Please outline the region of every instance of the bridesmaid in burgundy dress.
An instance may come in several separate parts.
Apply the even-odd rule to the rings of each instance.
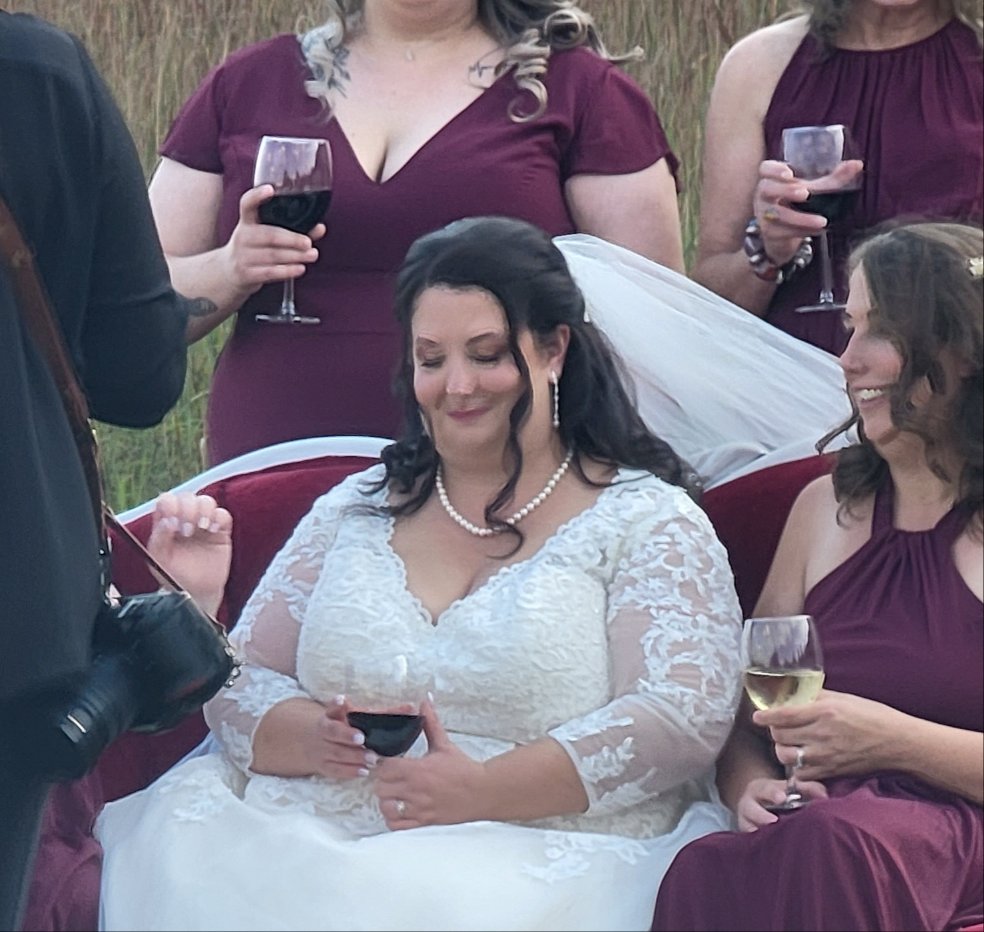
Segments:
[[[726,55],[716,78],[707,116],[699,251],[693,274],[698,281],[782,330],[837,355],[843,350],[844,334],[838,311],[796,313],[795,308],[816,303],[820,289],[819,260],[791,274],[792,260],[803,241],[825,225],[823,217],[793,210],[809,190],[780,159],[782,129],[792,126],[842,124],[848,126],[864,166],[860,192],[853,206],[830,226],[829,237],[836,273],[833,295],[841,302],[847,293],[847,255],[853,243],[878,224],[902,216],[981,222],[984,205],[984,67],[982,61],[979,0],[802,0],[807,14],[783,20],[747,35]],[[842,184],[859,172],[860,162],[850,161],[835,173]],[[751,220],[759,229],[745,236]]]
[[[212,465],[270,444],[306,437],[353,434],[396,437],[402,412],[390,388],[401,346],[392,307],[394,275],[415,239],[464,216],[498,215],[527,220],[554,236],[579,232],[597,235],[682,272],[683,255],[674,177],[677,164],[650,100],[608,54],[587,13],[565,0],[332,0],[325,24],[299,36],[287,33],[236,51],[210,73],[183,107],[161,147],[162,160],[150,184],[150,198],[175,287],[214,304],[212,312],[189,322],[189,340],[197,340],[232,315],[236,324],[218,360],[209,393],[207,435]],[[334,184],[330,208],[308,237],[259,222],[258,206],[274,194],[269,186],[252,187],[258,142],[263,134],[326,138],[333,152]],[[258,322],[256,316],[276,312],[287,276],[294,276],[299,313],[320,318],[318,325],[295,327]]]
[[[660,886],[653,930],[949,930],[982,923],[982,801],[984,797],[984,654],[982,508],[982,233],[964,225],[924,223],[903,226],[867,241],[856,253],[846,316],[850,338],[841,360],[863,440],[840,454],[834,474],[807,485],[791,512],[755,615],[813,614],[825,653],[826,687],[814,703],[742,714],[718,765],[723,799],[736,811],[740,832],[710,835],[682,849]],[[791,765],[800,757],[801,790],[814,799],[806,808],[779,816],[763,808],[784,798],[776,761]]]

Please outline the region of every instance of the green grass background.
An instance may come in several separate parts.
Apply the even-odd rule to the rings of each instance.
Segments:
[[[156,149],[177,111],[208,70],[235,48],[321,20],[321,2],[281,0],[16,0],[7,4],[8,10],[31,12],[76,34],[84,43],[115,94],[136,141],[148,178],[157,162]],[[692,257],[699,209],[699,163],[705,110],[715,71],[727,48],[740,37],[782,14],[789,7],[785,0],[582,0],[581,6],[594,16],[609,50],[620,51],[641,45],[646,58],[625,68],[651,96],[682,165],[680,203],[687,260]],[[108,500],[118,511],[139,503],[203,470],[200,443],[210,375],[227,330],[225,326],[190,348],[188,377],[182,399],[159,427],[141,432],[101,425],[100,434]]]

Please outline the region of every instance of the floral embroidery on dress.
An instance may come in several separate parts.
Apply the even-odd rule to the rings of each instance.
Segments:
[[[345,659],[353,654],[404,653],[434,676],[436,708],[449,735],[479,760],[550,734],[565,749],[583,780],[591,804],[585,813],[529,823],[558,830],[651,837],[670,831],[688,802],[707,795],[694,778],[708,774],[733,720],[739,692],[738,645],[741,618],[725,553],[703,512],[681,490],[645,473],[623,470],[592,506],[566,523],[530,558],[504,566],[474,592],[452,604],[435,622],[407,587],[404,564],[390,544],[393,520],[365,508],[385,502],[385,490],[366,496],[361,488],[383,475],[380,466],[346,480],[316,502],[272,564],[234,631],[234,641],[250,662],[238,682],[209,703],[207,720],[229,756],[242,770],[249,767],[251,741],[259,721],[274,704],[296,695],[327,702],[343,690]],[[245,796],[259,806],[290,805],[324,814],[356,837],[385,830],[368,781],[282,780],[250,774]],[[560,840],[544,877],[562,876],[576,870],[577,844]]]

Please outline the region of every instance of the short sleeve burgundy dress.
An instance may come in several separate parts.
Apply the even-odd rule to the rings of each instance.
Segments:
[[[860,193],[851,211],[831,226],[830,239],[836,271],[835,298],[844,300],[847,289],[846,259],[853,243],[878,224],[897,217],[981,221],[984,210],[984,61],[978,40],[970,28],[955,19],[938,32],[918,42],[896,49],[873,51],[834,50],[827,54],[810,34],[805,37],[777,84],[763,125],[768,158],[782,158],[781,136],[783,128],[805,125],[843,124],[849,127],[865,167]],[[819,261],[815,262],[776,290],[765,319],[792,335],[839,355],[847,341],[838,313],[795,313],[795,307],[815,303],[820,292]]]
[[[750,834],[718,833],[693,842],[681,851],[662,882],[656,908],[653,930],[953,930],[984,922],[984,878],[982,809],[965,799],[898,771],[826,780],[829,796]],[[870,698],[922,719],[980,733],[984,717],[984,621],[982,605],[960,576],[952,557],[952,545],[966,524],[966,514],[955,508],[929,532],[902,532],[893,526],[893,490],[890,483],[876,495],[871,539],[854,555],[817,584],[807,596],[804,610],[815,617],[823,646],[827,688]]]
[[[295,284],[300,311],[321,317],[320,325],[284,327],[255,322],[255,314],[278,308],[282,287],[276,283],[265,286],[244,304],[214,372],[208,408],[208,445],[213,464],[269,444],[303,437],[338,434],[396,436],[401,418],[390,387],[398,353],[398,334],[391,302],[392,280],[410,245],[418,237],[461,217],[494,214],[526,219],[555,236],[577,232],[563,196],[564,181],[576,174],[621,174],[642,170],[665,156],[673,170],[677,166],[650,100],[628,76],[585,47],[552,54],[544,81],[549,94],[546,113],[529,123],[510,120],[510,103],[533,109],[533,96],[519,90],[511,73],[503,76],[434,135],[394,176],[381,183],[367,176],[354,154],[342,128],[320,101],[306,95],[303,85],[309,74],[296,36],[283,35],[236,52],[210,73],[183,108],[162,145],[160,154],[197,170],[223,174],[224,190],[216,235],[224,244],[238,221],[238,200],[251,185],[255,157],[261,135],[323,136],[331,142],[335,184],[319,258]]]

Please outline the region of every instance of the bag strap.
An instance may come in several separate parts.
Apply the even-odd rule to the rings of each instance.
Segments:
[[[144,546],[115,516],[104,500],[96,436],[91,424],[88,403],[79,385],[61,330],[56,324],[50,300],[37,271],[33,256],[9,207],[0,194],[0,253],[11,276],[22,316],[32,336],[44,355],[63,402],[83,467],[99,535],[103,558],[107,560],[110,550],[107,526],[111,526],[122,538],[138,550],[157,582],[165,588],[178,592],[185,591],[153,557]]]

